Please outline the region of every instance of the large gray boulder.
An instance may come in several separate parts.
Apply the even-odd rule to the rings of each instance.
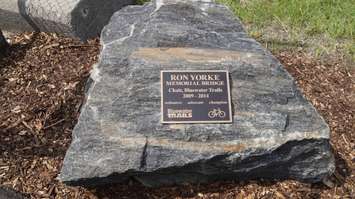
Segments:
[[[84,40],[98,36],[102,29],[108,22],[113,13],[125,6],[130,4],[134,4],[136,0],[0,0],[0,27],[6,28],[10,31],[18,31],[31,30],[47,32],[54,32],[73,37],[77,37]]]
[[[302,96],[293,79],[278,61],[256,41],[248,37],[241,24],[225,6],[209,2],[167,0],[149,3],[142,6],[128,6],[114,14],[109,24],[104,28],[101,38],[103,46],[100,62],[93,69],[88,86],[86,103],[82,107],[80,118],[73,132],[73,140],[65,158],[59,179],[67,184],[76,185],[92,185],[116,182],[123,183],[132,178],[147,186],[155,186],[223,180],[239,180],[263,178],[282,179],[294,179],[309,182],[319,182],[334,171],[334,161],[329,142],[329,127],[311,104]],[[234,122],[230,124],[161,124],[160,119],[160,71],[168,69],[180,70],[185,69],[200,70],[198,69],[228,70],[230,75]]]

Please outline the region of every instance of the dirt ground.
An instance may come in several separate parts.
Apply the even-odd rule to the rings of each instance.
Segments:
[[[304,93],[327,121],[331,129],[331,142],[333,147],[337,165],[335,174],[328,180],[321,184],[306,184],[290,180],[281,182],[264,180],[240,182],[222,182],[206,185],[188,185],[173,187],[165,187],[157,189],[145,188],[135,182],[131,182],[127,185],[111,185],[93,188],[69,187],[59,182],[56,178],[60,170],[65,153],[71,141],[71,133],[79,114],[80,107],[84,99],[84,86],[89,74],[92,64],[98,61],[98,55],[100,47],[98,40],[93,40],[84,44],[74,40],[57,36],[53,34],[27,34],[15,35],[10,38],[12,45],[4,59],[0,59],[0,185],[13,188],[24,193],[30,198],[56,198],[60,199],[85,198],[93,199],[98,198],[106,199],[117,198],[235,198],[239,199],[266,198],[354,198],[355,194],[355,91],[355,72],[341,65],[342,60],[335,59],[324,64],[301,52],[286,51],[275,53],[276,57],[280,60],[294,77]]]

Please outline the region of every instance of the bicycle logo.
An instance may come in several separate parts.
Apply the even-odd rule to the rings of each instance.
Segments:
[[[208,117],[210,118],[214,118],[218,117],[221,118],[225,118],[226,116],[226,112],[221,110],[219,107],[218,109],[214,109],[208,112]]]

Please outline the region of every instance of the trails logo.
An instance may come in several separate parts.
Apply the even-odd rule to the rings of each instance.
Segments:
[[[177,110],[170,109],[166,110],[168,111],[168,118],[192,118],[192,110]]]
[[[218,109],[214,109],[208,112],[209,119],[210,118],[215,118],[217,117],[221,118],[225,118],[226,116],[226,112],[221,110],[219,107]]]

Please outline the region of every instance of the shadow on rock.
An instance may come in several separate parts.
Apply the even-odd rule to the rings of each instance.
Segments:
[[[3,199],[27,199],[27,197],[26,197],[22,194],[18,192],[7,187],[1,187],[0,185],[0,198]]]

